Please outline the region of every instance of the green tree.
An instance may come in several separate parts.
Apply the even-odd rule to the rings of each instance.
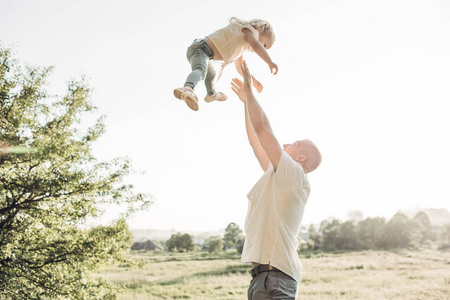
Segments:
[[[187,234],[176,233],[178,234],[173,234],[170,239],[166,242],[166,245],[169,251],[177,251],[181,252],[186,251],[192,251],[196,248],[193,242],[192,236],[186,233]]]
[[[234,248],[242,237],[242,231],[237,224],[236,224],[232,222],[226,227],[224,237],[224,246],[227,248]]]
[[[66,95],[62,97],[51,96],[43,89],[52,68],[44,68],[25,66],[12,57],[11,50],[0,45],[0,142],[6,145],[27,147],[34,150],[24,154],[7,154],[0,157],[0,299],[98,299],[104,295],[112,293],[113,286],[96,274],[101,264],[122,260],[131,245],[131,237],[125,219],[131,212],[149,205],[149,196],[135,193],[131,185],[124,184],[123,179],[132,171],[128,159],[116,159],[100,163],[91,153],[92,145],[104,131],[103,117],[90,127],[80,123],[86,112],[95,112],[95,107],[89,102],[90,90],[84,79],[68,83]],[[87,227],[85,222],[101,216],[100,206],[113,204],[125,204],[128,209],[110,226]]]
[[[236,243],[236,248],[238,253],[242,254],[245,242],[245,238],[243,235],[239,240],[237,244]]]
[[[424,240],[431,239],[430,229],[431,227],[431,222],[428,216],[425,212],[419,212],[414,216],[413,220],[417,223],[418,223],[419,235],[422,236],[422,240],[420,242],[422,243],[426,241]]]
[[[383,236],[383,240],[384,248],[394,248],[415,247],[419,246],[420,241],[423,239],[423,235],[421,235],[421,228],[420,223],[414,220],[410,220],[407,216],[402,213],[396,213],[389,221],[385,226],[385,230]]]
[[[442,249],[446,249],[450,248],[450,223],[444,225],[438,239],[439,243],[439,248]]]
[[[208,252],[211,253],[217,253],[221,252],[224,246],[224,243],[222,238],[212,238],[208,240]]]
[[[320,222],[319,229],[318,231],[319,235],[322,235],[324,230],[326,227],[330,222],[331,221],[325,220],[324,220]]]
[[[182,249],[186,251],[192,251],[196,248],[195,247],[192,236],[188,234],[184,234],[180,237],[179,242],[179,246],[176,248],[181,249]]]
[[[320,236],[318,233],[314,224],[311,224],[308,229],[309,235],[307,243],[307,249],[312,251],[315,250],[319,250],[321,246],[321,243]]]
[[[337,245],[339,237],[339,230],[340,222],[337,220],[333,220],[330,222],[323,222],[321,223],[322,233],[322,243],[324,250],[330,251],[335,250],[337,249]]]
[[[339,226],[338,237],[337,246],[336,244],[337,249],[342,250],[360,250],[362,247],[361,241],[359,238],[357,231],[357,227],[354,221],[346,221]]]
[[[362,245],[357,233],[357,227],[353,221],[347,221],[341,224],[338,220],[334,220],[323,228],[323,245],[325,250],[357,250],[361,249]]]
[[[178,241],[179,237],[181,234],[179,233],[177,234],[172,234],[170,238],[170,239],[165,242],[167,249],[167,250],[171,252],[176,251],[177,247],[176,248]]]
[[[378,249],[382,247],[383,243],[383,233],[385,229],[386,223],[385,218],[376,217],[378,218],[367,218],[357,224],[357,229],[358,235],[362,245],[362,249]]]

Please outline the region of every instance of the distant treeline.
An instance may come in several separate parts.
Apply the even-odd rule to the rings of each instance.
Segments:
[[[379,250],[383,249],[431,247],[442,249],[450,247],[450,223],[442,226],[432,225],[426,213],[418,212],[412,219],[401,213],[397,213],[389,220],[380,217],[368,218],[360,221],[350,220],[344,222],[337,220],[323,221],[318,225],[310,224],[309,229],[303,228],[298,236],[299,244],[298,251],[338,251]],[[206,251],[210,253],[216,253],[229,249],[235,249],[241,253],[245,239],[242,231],[236,223],[230,223],[225,230],[224,236],[212,236],[201,244],[194,244],[193,236],[186,233],[173,234],[167,241],[161,242],[162,248],[171,252],[185,252],[197,250]],[[143,249],[139,243],[135,243],[134,249]]]
[[[450,247],[450,223],[444,226],[432,226],[426,213],[422,212],[418,212],[412,219],[408,218],[404,213],[396,213],[387,223],[384,217],[369,218],[359,221],[352,220],[341,222],[339,220],[325,221],[321,222],[319,228],[314,225],[310,225],[308,232],[303,238],[303,242],[301,246],[301,250],[322,250],[326,251],[345,250],[356,250],[406,248],[417,248],[424,245],[433,245],[439,248],[446,248]]]

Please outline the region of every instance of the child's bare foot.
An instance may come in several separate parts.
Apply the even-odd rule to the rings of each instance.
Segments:
[[[227,100],[227,96],[223,93],[222,92],[218,92],[212,95],[209,95],[209,94],[205,97],[204,101],[208,103],[212,102],[213,101],[223,101]]]
[[[193,90],[191,87],[186,86],[184,87],[175,89],[174,92],[174,96],[179,99],[185,101],[189,108],[190,108],[195,111],[198,111],[199,108],[198,103],[198,99]]]

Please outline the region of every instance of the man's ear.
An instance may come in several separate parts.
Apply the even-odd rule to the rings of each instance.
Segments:
[[[302,166],[305,172],[305,173],[309,173],[309,168],[306,161],[307,161],[307,156],[304,154],[300,154],[302,155],[299,155],[296,161],[300,163]]]
[[[300,163],[302,163],[306,161],[307,157],[305,154],[301,154],[297,157],[296,161]]]

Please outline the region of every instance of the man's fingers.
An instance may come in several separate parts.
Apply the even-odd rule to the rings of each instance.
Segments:
[[[237,78],[233,78],[232,80],[232,84],[237,85],[235,86],[241,87],[243,86],[243,82]]]
[[[239,95],[240,91],[241,91],[242,85],[240,85],[234,82],[231,82],[231,88],[235,93]]]
[[[237,78],[234,78],[231,80],[237,84],[242,84],[242,81],[241,80]]]

